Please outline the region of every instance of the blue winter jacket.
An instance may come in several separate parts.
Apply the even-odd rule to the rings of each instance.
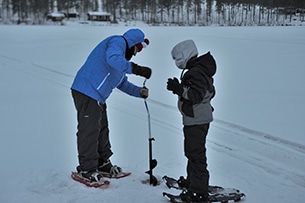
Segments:
[[[144,33],[138,29],[131,29],[123,34],[126,40],[122,36],[118,35],[111,36],[105,39],[96,46],[90,54],[87,59],[78,72],[71,87],[71,89],[82,93],[104,104],[114,88],[117,88],[128,94],[136,97],[140,97],[140,91],[141,87],[136,86],[127,80],[126,74],[132,74],[132,70],[131,63],[125,59],[126,47],[126,41],[128,42],[128,48],[144,41]]]

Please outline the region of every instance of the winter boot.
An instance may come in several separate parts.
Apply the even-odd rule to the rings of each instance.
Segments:
[[[192,203],[196,203],[194,202],[203,203],[211,203],[208,200],[208,195],[200,194],[192,192],[185,190],[184,189],[180,195],[181,200],[185,201],[183,202]]]
[[[178,184],[180,188],[183,188],[188,189],[190,183],[189,182],[189,181],[182,176],[180,176],[180,177],[177,181]]]
[[[104,179],[102,174],[96,170],[86,171],[80,169],[80,166],[77,167],[77,172],[72,172],[71,174],[71,178],[76,181],[86,185],[86,186],[91,187],[96,187],[94,188],[102,187],[102,186],[110,184],[110,182]]]
[[[92,170],[94,171],[79,171],[79,174],[84,178],[88,180],[88,181],[93,183],[94,182],[100,182],[104,181],[103,178],[103,176],[96,170]]]

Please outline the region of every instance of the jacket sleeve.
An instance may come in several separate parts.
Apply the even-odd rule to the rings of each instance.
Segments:
[[[117,87],[117,88],[125,93],[129,94],[129,95],[137,97],[141,97],[140,93],[141,87],[139,87],[128,81],[126,76],[125,76],[122,81]]]
[[[122,37],[118,36],[119,37],[114,37],[108,41],[107,46],[106,54],[106,58],[108,65],[120,72],[126,74],[130,74],[132,73],[132,69],[131,64],[130,62],[126,60],[125,56],[126,48],[126,43]]]
[[[184,87],[184,91],[182,97],[187,100],[193,104],[195,104],[200,103],[203,99],[205,95],[207,88],[207,83],[204,77],[200,74],[196,73],[197,74],[190,74],[184,79],[183,83]]]

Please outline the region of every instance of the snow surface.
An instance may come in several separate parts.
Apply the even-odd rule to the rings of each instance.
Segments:
[[[146,83],[150,90],[148,102],[151,115],[152,133],[156,140],[153,144],[153,156],[159,161],[154,173],[160,179],[164,174],[175,177],[185,174],[186,160],[183,153],[183,139],[181,117],[176,107],[176,97],[166,90],[167,77],[179,77],[180,73],[170,56],[171,48],[177,43],[186,39],[194,39],[201,54],[211,51],[217,61],[218,69],[215,79],[217,94],[213,102],[215,109],[215,120],[211,125],[207,143],[209,168],[211,177],[210,184],[238,188],[248,196],[241,202],[254,203],[270,203],[305,202],[305,141],[304,137],[305,103],[304,77],[305,73],[305,27],[152,27],[140,25],[151,43],[147,48],[136,56],[133,61],[140,64],[150,66],[153,70],[152,78]],[[141,183],[149,177],[144,173],[148,168],[148,129],[147,114],[142,99],[132,97],[115,90],[108,101],[108,113],[110,125],[110,137],[114,153],[112,162],[133,173],[130,177],[118,180],[112,180],[108,189],[98,189],[88,188],[72,180],[69,174],[77,167],[76,132],[76,114],[69,88],[75,74],[93,48],[99,41],[112,34],[121,34],[131,27],[119,26],[92,26],[88,25],[68,26],[13,26],[0,25],[0,85],[1,98],[0,119],[1,123],[0,162],[0,202],[7,203],[23,202],[27,203],[40,202],[136,202],[143,203],[168,202],[162,195],[162,191],[169,191],[178,195],[179,191],[167,189],[163,183],[155,187]],[[142,85],[144,79],[132,75],[128,77],[134,84]]]

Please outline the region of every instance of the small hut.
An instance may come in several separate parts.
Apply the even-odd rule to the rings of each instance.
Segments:
[[[105,12],[101,12],[97,11],[98,12],[88,12],[87,14],[89,22],[90,21],[111,21],[110,16],[112,15],[110,14]]]
[[[100,0],[98,2],[98,11],[94,11],[90,12],[87,13],[88,19],[90,21],[109,21],[107,22],[111,21],[110,16],[111,18],[111,14],[106,12],[103,12],[102,5],[102,1]]]
[[[54,22],[62,21],[65,17],[66,16],[62,13],[56,12],[52,12],[52,13],[47,15],[47,20],[52,20]]]
[[[58,12],[57,3],[57,1],[55,0],[53,6],[53,12],[47,15],[47,20],[52,20],[54,22],[60,21],[61,22],[65,17],[66,16],[62,13]]]
[[[70,8],[66,14],[66,16],[68,19],[73,18],[80,18],[80,16],[78,12],[76,11],[75,7],[71,8]]]

